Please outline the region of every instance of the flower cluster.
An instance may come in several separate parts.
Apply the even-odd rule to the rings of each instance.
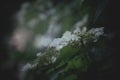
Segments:
[[[81,30],[78,26],[73,32],[67,31],[65,32],[61,38],[54,39],[50,45],[48,46],[50,47],[54,47],[57,49],[55,50],[60,50],[61,49],[65,46],[71,41],[78,41],[82,39],[84,44],[89,40],[92,39],[92,41],[96,42],[99,37],[99,36],[103,35],[103,30],[104,28],[103,27],[99,28],[94,28],[89,30],[88,31],[86,27],[83,27]]]
[[[56,50],[60,50],[62,48],[67,45],[70,40],[78,40],[80,37],[76,35],[71,33],[70,31],[66,31],[61,38],[54,39],[50,45],[48,46],[53,47],[57,48],[56,49]]]
[[[66,31],[61,38],[58,38],[54,39],[49,45],[47,50],[46,48],[46,51],[42,53],[40,52],[41,53],[37,53],[37,57],[38,57],[36,60],[36,64],[40,63],[38,64],[41,65],[47,65],[52,64],[56,61],[58,56],[59,56],[59,51],[63,48],[69,44],[75,44],[70,42],[79,42],[80,45],[80,40],[83,40],[83,43],[84,45],[88,43],[86,42],[92,41],[94,42],[98,40],[101,35],[103,35],[103,29],[104,29],[103,27],[99,28],[93,28],[89,30],[88,31],[86,27],[82,27],[84,28],[77,28],[73,31],[69,32],[71,31]]]

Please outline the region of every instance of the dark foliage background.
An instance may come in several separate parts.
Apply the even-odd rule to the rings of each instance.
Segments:
[[[119,71],[119,55],[120,49],[119,51],[120,43],[120,32],[119,25],[120,27],[119,16],[119,6],[120,8],[119,0],[108,0],[106,6],[100,15],[102,15],[104,18],[103,24],[100,26],[105,26],[105,31],[108,33],[113,33],[113,37],[108,40],[107,43],[109,47],[108,53],[109,52],[111,54],[108,58],[108,62],[110,61],[113,66],[112,67],[109,71],[102,71],[100,72],[96,71],[94,67],[87,72],[89,73],[84,74],[84,76],[87,75],[87,79],[86,80],[90,79],[91,80],[98,80],[100,76],[101,78],[101,80],[117,80]],[[7,65],[5,66],[6,61],[9,60],[9,56],[8,48],[5,41],[11,33],[14,28],[12,25],[12,17],[16,11],[20,8],[20,6],[23,2],[30,1],[35,1],[33,0],[1,0],[0,3],[0,80],[18,80],[17,73],[17,68],[16,64],[15,64],[8,66]],[[101,4],[98,3],[100,3],[104,0],[86,0],[84,1],[90,5],[92,5],[92,3],[96,3],[96,6]],[[55,5],[58,5],[56,4],[65,0],[51,0],[53,1]],[[66,3],[70,1],[68,0],[64,1],[66,2]],[[96,64],[95,64],[95,66],[100,66]]]

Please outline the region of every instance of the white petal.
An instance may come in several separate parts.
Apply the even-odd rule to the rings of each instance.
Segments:
[[[85,27],[83,27],[82,32],[86,32],[87,30],[87,28]]]

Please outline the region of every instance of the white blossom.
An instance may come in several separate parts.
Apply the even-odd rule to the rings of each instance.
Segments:
[[[64,41],[68,41],[72,38],[71,34],[72,35],[70,31],[66,31],[63,35],[62,38]]]
[[[88,33],[92,33],[95,34],[96,37],[100,37],[98,36],[103,35],[104,31],[104,27],[99,27],[101,28],[93,28],[88,31]]]
[[[55,47],[57,51],[58,50],[59,50],[68,44],[70,40],[79,40],[77,39],[81,37],[76,36],[78,35],[73,34],[69,31],[66,31],[61,38],[54,39],[50,45],[50,47]]]
[[[36,66],[37,66],[37,64],[33,64],[27,63],[26,64],[22,66],[21,71],[26,71]]]
[[[84,35],[87,31],[87,27],[85,26],[81,28],[77,27],[75,29],[73,32],[74,34],[79,33],[83,33]]]
[[[57,38],[56,40],[55,38],[49,46],[51,47],[55,47],[56,49],[57,50],[61,50],[59,49],[63,48],[63,46],[67,45],[67,43],[62,41],[62,39],[61,38]]]
[[[36,54],[37,57],[42,56],[42,53],[40,52]]]
[[[79,27],[76,27],[74,31],[73,30],[74,35],[75,33],[79,33],[81,31]]]
[[[91,40],[92,38],[95,43],[101,34],[102,36],[103,34],[103,30],[104,28],[103,27],[99,28],[94,28],[89,30],[88,31],[86,27],[81,27],[83,28],[76,27],[76,28],[73,32],[73,33],[69,31],[66,31],[61,38],[57,38],[53,39],[53,40],[49,38],[48,40],[48,36],[44,37],[46,36],[41,36],[41,37],[38,41],[40,46],[39,47],[41,46],[42,48],[44,46],[53,47],[57,50],[59,51],[61,49],[65,46],[69,44],[68,43],[72,40],[72,41],[76,41],[80,39],[81,38],[83,38],[83,43],[86,44],[89,39],[87,40],[88,39],[84,38],[90,36],[92,36]],[[50,60],[53,64],[56,60],[56,57],[54,56],[52,56]],[[39,53],[37,53],[37,55],[38,57],[43,55],[42,54],[41,52]],[[92,35],[90,34],[94,34],[94,36]],[[80,36],[84,36],[85,35],[85,37],[83,37]],[[75,34],[77,33],[80,35]],[[45,63],[46,65],[48,64],[46,63]],[[28,66],[30,66],[29,64]]]
[[[53,57],[52,55],[51,60],[53,64],[55,62],[57,58],[54,56]]]
[[[57,24],[58,16],[53,16],[50,21],[49,24],[48,29],[45,34],[41,35],[37,35],[35,38],[34,43],[33,43],[36,48],[39,48],[48,47],[48,46],[52,41],[59,33],[61,29],[61,25],[59,24]]]
[[[88,15],[85,15],[82,20],[79,21],[74,25],[75,29],[76,27],[80,27],[84,25],[88,20]]]
[[[81,31],[82,32],[86,32],[87,30],[86,26],[85,28],[84,26]]]

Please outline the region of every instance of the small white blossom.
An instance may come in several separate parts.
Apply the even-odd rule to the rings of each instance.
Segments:
[[[76,27],[74,31],[73,32],[74,34],[79,33],[83,33],[87,32],[87,27],[84,26],[83,28]]]
[[[67,43],[61,40],[63,39],[59,38],[58,39],[54,39],[50,45],[50,47],[55,47],[56,49],[57,50],[61,50],[59,49],[63,48],[63,46],[67,45]]]
[[[53,56],[51,58],[52,63],[54,63],[55,62],[57,58]]]
[[[85,15],[82,20],[77,22],[74,26],[76,29],[76,27],[80,27],[84,25],[88,20],[88,15]]]
[[[31,64],[27,63],[27,64],[23,66],[21,71],[25,71],[31,68]]]
[[[80,37],[76,35],[71,33],[70,31],[66,31],[63,35],[62,39],[63,39],[68,42],[71,40],[78,40]]]
[[[68,44],[70,40],[77,40],[81,37],[76,36],[78,35],[73,34],[69,31],[66,31],[61,38],[54,39],[50,45],[50,47],[55,47],[57,51],[58,50],[59,50]]]
[[[88,33],[92,33],[95,34],[96,37],[100,37],[98,36],[103,35],[104,31],[104,27],[100,27],[102,28],[93,28],[88,31]]]
[[[87,30],[86,26],[85,28],[84,26],[81,31],[82,32],[86,32]]]
[[[81,31],[79,27],[76,27],[74,31],[72,32],[75,34]]]
[[[69,41],[71,39],[71,35],[72,35],[70,31],[67,31],[63,34],[62,39],[65,41]]]
[[[42,53],[40,52],[36,54],[37,57],[42,56]]]
[[[22,65],[21,71],[26,71],[32,68],[33,67],[32,64],[29,63],[25,64],[23,67]]]

